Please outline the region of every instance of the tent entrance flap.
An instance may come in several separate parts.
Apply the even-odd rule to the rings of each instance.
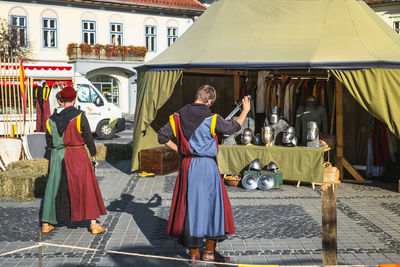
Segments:
[[[182,71],[176,70],[171,70],[169,71],[151,71],[139,73],[138,80],[137,105],[136,104],[133,138],[133,149],[131,170],[137,170],[139,166],[138,154],[140,150],[160,146],[157,140],[157,132],[150,126],[156,116],[159,109],[165,104],[172,94],[176,84],[182,75]]]
[[[400,106],[398,102],[400,98],[400,69],[364,69],[362,70],[342,71],[336,70],[332,70],[332,72],[347,89],[360,105],[371,114],[375,117],[388,125],[389,130],[399,138],[400,138]]]

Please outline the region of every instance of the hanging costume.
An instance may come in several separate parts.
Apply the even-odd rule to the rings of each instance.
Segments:
[[[106,214],[105,207],[95,174],[85,148],[86,143],[92,157],[96,154],[96,150],[88,121],[83,112],[73,107],[68,107],[59,112],[54,112],[47,122],[46,140],[48,147],[52,147],[49,176],[46,188],[43,207],[42,221],[55,224],[59,221],[71,220],[72,221],[79,221],[95,219]]]
[[[50,111],[49,98],[50,91],[50,87],[45,83],[47,82],[43,82],[42,84],[37,86],[35,93],[35,96],[37,100],[36,103],[36,128],[35,132],[45,132],[46,130],[46,122],[50,116],[52,111]]]
[[[185,106],[176,113],[170,116],[170,121],[162,127],[158,133],[159,142],[165,145],[174,135],[178,143],[178,151],[183,158],[175,186],[168,225],[167,234],[178,238],[179,243],[190,248],[202,247],[204,237],[216,240],[226,240],[226,235],[235,233],[233,218],[229,199],[215,159],[218,153],[218,141],[216,133],[221,134],[232,134],[240,129],[240,124],[233,120],[227,121],[215,114],[204,104],[193,103]]]

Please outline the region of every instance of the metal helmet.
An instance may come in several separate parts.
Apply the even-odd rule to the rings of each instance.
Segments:
[[[262,141],[261,139],[261,135],[262,134],[258,133],[254,136],[253,141],[253,143],[256,145],[260,145]]]
[[[267,170],[275,173],[278,172],[279,167],[278,166],[276,163],[271,161],[267,166]]]
[[[266,191],[271,189],[273,187],[274,183],[274,177],[272,175],[268,174],[262,174],[258,179],[257,185],[259,189]]]
[[[269,117],[269,122],[272,124],[274,124],[278,122],[279,118],[279,108],[277,106],[273,106],[271,109]]]
[[[262,169],[261,164],[259,159],[256,159],[252,161],[249,165],[249,166],[248,170],[255,170],[260,171]]]
[[[244,176],[241,182],[242,182],[242,184],[243,188],[248,189],[253,189],[257,188],[258,184],[258,176],[255,174],[248,174]]]
[[[246,145],[250,143],[252,141],[253,137],[253,131],[249,128],[245,128],[242,133],[241,136],[241,140],[242,144]]]
[[[273,127],[269,126],[264,126],[266,127],[262,127],[261,132],[262,130],[262,142],[265,144],[271,143],[274,140],[275,130]]]
[[[308,141],[313,141],[317,139],[319,135],[318,123],[317,125],[317,123],[313,121],[309,121],[307,124],[307,137],[306,137]]]
[[[295,130],[293,126],[289,126],[283,131],[282,140],[283,144],[287,146],[293,146],[292,141],[294,137],[295,139]]]

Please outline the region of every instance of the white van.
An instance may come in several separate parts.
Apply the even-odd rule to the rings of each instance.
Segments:
[[[114,137],[116,132],[124,131],[125,127],[125,119],[120,108],[111,103],[109,103],[104,95],[87,79],[78,73],[74,72],[72,65],[68,64],[47,65],[29,64],[24,64],[25,73],[28,78],[33,78],[38,84],[38,81],[69,81],[77,91],[77,96],[76,107],[81,110],[84,111],[88,119],[92,133],[96,133],[99,138],[104,139],[110,139]],[[7,118],[3,118],[3,112],[0,112],[0,135],[4,135],[6,130],[9,134],[10,133],[12,124],[17,124],[21,119],[14,115],[7,115]],[[25,132],[26,133],[32,132],[32,129],[36,123],[36,115],[34,113],[30,123],[26,123]],[[115,127],[109,127],[110,121],[116,122]],[[20,127],[16,127],[18,134],[23,130]],[[9,126],[7,130],[5,125]]]
[[[109,139],[113,138],[116,132],[124,131],[125,127],[125,118],[124,118],[121,110],[113,104],[108,102],[104,95],[88,80],[82,76],[75,76],[74,86],[77,91],[77,108],[85,112],[89,122],[90,127],[93,133],[95,132],[100,139]],[[115,127],[111,128],[109,126],[110,120],[117,120]]]

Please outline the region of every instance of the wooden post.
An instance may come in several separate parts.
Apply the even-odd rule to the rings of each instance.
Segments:
[[[343,123],[343,86],[341,82],[336,78],[335,81],[335,86],[336,108],[336,134],[337,144],[336,148],[337,158],[337,166],[340,172],[340,176],[343,177]]]
[[[12,127],[16,126],[15,127],[15,131],[14,133],[17,138],[18,136],[18,121],[19,117],[18,106],[19,105],[17,101],[17,87],[16,89],[17,83],[16,68],[15,61],[13,58],[11,62],[12,64],[12,80],[13,98],[13,110],[14,110],[13,114],[13,118]]]
[[[235,74],[234,77],[234,99],[237,100],[239,99],[240,95],[240,76],[237,74]]]
[[[323,266],[330,265],[337,265],[337,217],[336,213],[337,203],[336,192],[337,184],[333,183],[322,183],[322,244],[322,248]]]
[[[33,110],[34,104],[33,97],[34,99],[33,84],[33,78],[29,78],[29,102],[30,100],[29,107],[29,133],[33,133],[34,131],[33,118]]]
[[[4,136],[6,136],[6,131],[7,133],[6,126],[6,121],[5,104],[5,83],[3,86],[3,81],[4,81],[3,77],[3,73],[5,73],[5,62],[3,66],[2,65],[1,66],[2,62],[0,57],[0,87],[1,93],[2,111],[2,117],[4,129]]]
[[[10,67],[11,69],[10,59],[7,59],[7,64],[8,68],[7,73],[7,79],[8,83],[7,90],[7,98],[8,96],[7,103],[7,111],[8,117],[7,124],[7,128],[9,132],[8,136],[11,136],[12,134],[12,119],[11,100],[11,72]]]
[[[20,75],[19,65],[17,61],[15,61],[15,65],[16,67],[15,71],[17,84],[16,82],[17,101],[18,105],[18,120],[19,130],[19,134],[22,139],[23,135],[23,128],[22,130],[23,124],[23,118],[22,113],[23,105],[21,99],[22,101],[21,91],[20,77],[19,73]]]

